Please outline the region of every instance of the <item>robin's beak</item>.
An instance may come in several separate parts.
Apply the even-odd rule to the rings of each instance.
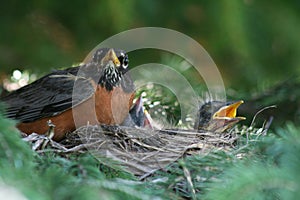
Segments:
[[[112,61],[114,65],[114,66],[119,67],[120,67],[121,64],[117,56],[116,55],[115,51],[112,49],[110,49],[107,53],[102,60],[102,63],[109,63],[107,62]]]
[[[236,102],[235,102],[231,104],[221,107],[218,111],[214,113],[213,118],[214,119],[234,120],[238,120],[238,121],[247,119],[244,117],[238,117],[236,116],[238,107],[245,101],[241,100]]]

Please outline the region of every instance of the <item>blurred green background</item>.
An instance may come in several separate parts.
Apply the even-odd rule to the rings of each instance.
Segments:
[[[53,68],[67,66],[80,61],[86,56],[89,51],[102,41],[109,37],[122,31],[138,27],[151,26],[170,28],[181,32],[195,39],[207,50],[218,66],[228,87],[241,88],[250,88],[261,82],[272,82],[284,79],[292,75],[300,73],[300,11],[300,1],[257,1],[253,0],[209,1],[149,1],[143,0],[135,1],[131,0],[123,1],[119,0],[101,1],[92,0],[86,1],[41,1],[33,0],[21,1],[13,0],[1,3],[0,32],[0,67],[1,75],[11,73],[13,69],[27,69],[35,73],[48,72]]]
[[[183,33],[195,39],[205,48],[217,65],[224,79],[226,88],[231,95],[241,99],[245,93],[250,96],[258,90],[263,89],[300,74],[300,1],[259,1],[255,0],[205,1],[198,0],[190,1],[161,1],[131,0],[123,1],[119,0],[101,1],[92,0],[84,1],[41,1],[33,0],[21,1],[14,0],[1,3],[0,32],[0,81],[9,78],[15,69],[39,76],[56,68],[68,67],[75,63],[81,62],[90,51],[98,44],[109,37],[123,31],[134,28],[151,26],[169,28]],[[157,62],[165,60],[161,54],[156,52],[137,52],[130,56],[131,66],[152,62]],[[193,77],[195,73],[185,73],[194,86],[201,85],[201,78]],[[244,94],[236,96],[236,91]]]

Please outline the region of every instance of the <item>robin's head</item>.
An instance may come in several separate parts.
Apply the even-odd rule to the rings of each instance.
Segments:
[[[92,55],[92,58],[90,55],[86,57],[86,59],[82,62],[86,63],[91,62],[96,63],[100,63],[103,65],[108,62],[110,61],[114,63],[115,67],[119,68],[120,71],[124,73],[127,71],[129,65],[129,61],[128,56],[125,51],[117,49],[107,48],[99,48],[101,49],[97,49]]]
[[[241,101],[231,102],[211,101],[204,104],[200,107],[194,129],[203,130],[218,132],[222,132],[231,127],[238,122],[245,119],[245,117],[240,117],[236,116],[238,107],[243,103],[242,99]]]
[[[102,71],[101,76],[98,83],[106,87],[106,89],[110,90],[114,87],[120,84],[121,78],[122,80],[122,75],[128,71],[128,67],[129,63],[128,56],[124,51],[120,50],[104,48],[100,49],[99,49],[94,53],[93,58],[92,57],[93,62],[99,63],[101,66]]]

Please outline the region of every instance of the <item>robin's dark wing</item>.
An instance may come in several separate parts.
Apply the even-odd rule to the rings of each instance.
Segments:
[[[8,117],[23,122],[31,122],[41,118],[53,116],[58,114],[76,105],[89,98],[94,92],[94,87],[90,79],[84,78],[89,76],[77,76],[80,67],[76,67],[63,70],[58,70],[51,73],[26,86],[23,87],[11,93],[7,96],[0,99],[2,101],[7,104],[6,115]],[[74,84],[77,86],[75,92],[73,92]],[[81,74],[85,74],[82,71]]]

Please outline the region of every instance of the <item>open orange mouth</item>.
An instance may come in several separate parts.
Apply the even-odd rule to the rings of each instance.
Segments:
[[[229,120],[233,119],[238,120],[244,120],[247,118],[238,116],[236,116],[238,107],[245,101],[241,100],[239,101],[238,101],[228,105],[221,107],[217,112],[216,111],[212,117],[214,119],[218,119]]]

